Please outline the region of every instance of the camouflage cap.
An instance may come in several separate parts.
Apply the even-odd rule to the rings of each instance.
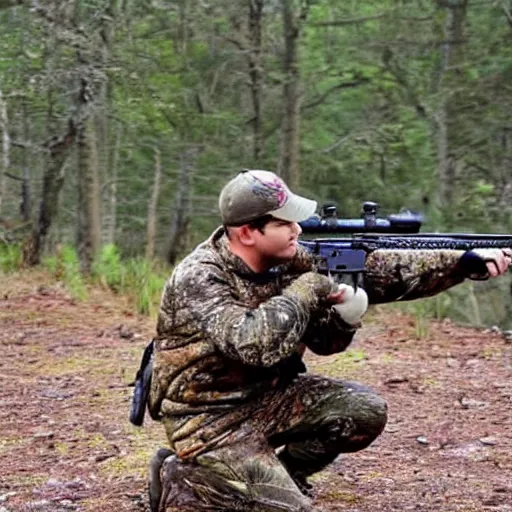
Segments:
[[[317,206],[317,202],[292,193],[283,180],[274,173],[263,170],[244,170],[229,182],[220,193],[219,206],[223,224],[230,226],[242,225],[255,219],[269,214],[278,219],[293,222],[303,221],[315,213]]]

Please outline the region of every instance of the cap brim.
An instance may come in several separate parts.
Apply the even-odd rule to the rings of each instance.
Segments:
[[[317,206],[317,202],[295,194],[292,194],[284,206],[278,209],[269,212],[273,217],[290,222],[301,222],[312,216],[316,212]]]

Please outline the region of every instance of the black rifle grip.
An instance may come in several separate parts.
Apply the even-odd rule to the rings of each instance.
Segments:
[[[139,369],[137,372],[131,406],[129,419],[132,424],[136,426],[142,426],[144,419],[147,401],[148,400],[151,383],[152,371],[152,357],[154,349],[154,342],[153,340],[145,347]]]

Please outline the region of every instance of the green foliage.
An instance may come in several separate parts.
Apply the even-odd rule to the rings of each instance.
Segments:
[[[115,291],[118,291],[121,284],[122,278],[121,260],[118,248],[113,244],[108,244],[103,247],[93,263],[92,270],[93,275],[101,284],[110,288]]]
[[[50,24],[38,10],[10,9],[0,11],[0,88],[8,108],[8,124],[14,140],[26,141],[28,146],[10,148],[10,171],[18,177],[30,167],[30,192],[37,205],[48,153],[39,150],[43,141],[59,140],[66,132],[70,113],[75,111],[80,79],[85,78],[91,88],[98,134],[99,176],[104,217],[111,215],[110,183],[116,182],[115,245],[106,246],[93,264],[94,277],[112,289],[133,294],[138,310],[153,313],[163,278],[140,259],[124,263],[120,257],[141,257],[145,243],[148,205],[154,180],[155,148],[161,153],[162,177],[157,212],[156,253],[164,254],[184,165],[190,176],[190,217],[187,221],[186,250],[203,240],[219,222],[217,199],[222,184],[241,168],[276,168],[280,153],[285,54],[280,2],[266,2],[262,24],[261,127],[264,139],[260,156],[253,156],[254,114],[250,68],[251,47],[248,12],[233,1],[190,2],[170,7],[166,2],[103,3],[96,0],[81,4],[68,24],[65,9]],[[315,0],[300,31],[298,72],[301,78],[300,191],[322,202],[336,201],[340,216],[358,216],[364,199],[380,202],[383,216],[403,207],[425,213],[425,231],[512,232],[511,176],[512,136],[509,117],[512,110],[512,33],[503,10],[491,2],[463,2],[455,10],[453,2],[434,2],[378,0],[371,2],[335,2]],[[417,336],[427,336],[421,322],[428,316],[478,319],[485,324],[493,316],[479,296],[455,291],[410,307],[417,320]],[[54,243],[73,244],[77,214],[76,159],[72,153],[62,174],[66,176],[51,234]],[[19,210],[20,180],[7,180],[2,216]],[[453,164],[450,199],[442,199],[440,177],[443,147]],[[461,41],[446,33],[463,10]],[[2,267],[16,267],[16,254],[2,254]],[[502,294],[508,292],[498,289],[484,292],[489,304]],[[93,75],[85,77],[83,62],[95,62]],[[64,279],[64,264],[57,258],[54,272]],[[505,311],[500,321],[512,322],[512,312]],[[196,153],[192,159],[187,156],[192,147]]]
[[[93,278],[113,290],[129,297],[134,303],[137,312],[146,315],[154,315],[157,311],[161,295],[166,279],[165,273],[154,268],[151,262],[143,258],[133,258],[122,261],[117,247],[113,244],[108,244],[103,247],[93,266]]]
[[[166,278],[163,274],[153,270],[151,263],[145,259],[140,258],[136,259],[131,259],[122,265],[122,271],[120,288],[120,292],[129,296],[134,301],[137,312],[142,314],[154,316],[157,312],[160,299]]]
[[[80,263],[75,249],[67,245],[61,246],[55,256],[45,258],[42,265],[47,268],[53,275],[58,280],[62,281],[68,290],[74,298],[81,300],[85,299],[87,295],[86,285],[80,271]]]
[[[413,316],[415,320],[415,327],[414,334],[417,339],[426,339],[429,335],[428,326],[429,320],[434,319],[440,321],[449,318],[460,324],[489,328],[495,324],[507,330],[512,324],[512,308],[509,297],[509,290],[512,279],[509,275],[500,279],[483,282],[467,281],[447,291],[430,298],[388,305],[392,308],[397,308]]]
[[[0,243],[0,270],[5,273],[12,272],[20,269],[22,261],[21,254],[21,249],[19,245],[15,244],[6,244]]]

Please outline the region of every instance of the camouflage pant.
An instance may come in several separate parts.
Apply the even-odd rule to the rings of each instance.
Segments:
[[[161,471],[163,492],[159,510],[163,512],[180,512],[205,511],[304,512],[313,510],[310,499],[302,493],[299,487],[308,476],[326,467],[341,453],[352,452],[365,448],[383,431],[387,417],[385,401],[368,388],[356,383],[311,376],[300,376],[284,389],[270,392],[257,401],[243,406],[246,410],[245,419],[216,446],[191,460],[181,461],[175,456],[166,458]],[[226,421],[226,414],[218,420]],[[241,415],[237,409],[237,419]]]

